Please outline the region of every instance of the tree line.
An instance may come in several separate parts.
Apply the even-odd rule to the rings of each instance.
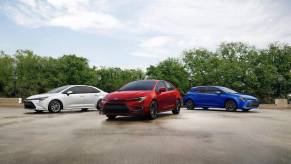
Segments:
[[[38,55],[29,50],[18,50],[12,55],[0,51],[0,96],[5,97],[26,97],[33,94],[42,93],[59,86],[71,84],[83,84],[95,86],[108,92],[112,92],[130,81],[142,79],[164,79],[169,81],[178,87],[183,94],[187,92],[192,86],[207,85],[219,85],[228,87],[240,92],[250,94],[258,97],[262,102],[267,103],[273,102],[273,98],[284,97],[291,91],[291,47],[287,44],[274,43],[263,49],[259,49],[244,43],[238,42],[232,42],[230,43],[221,43],[215,51],[202,48],[197,48],[186,50],[178,58],[169,58],[155,65],[149,66],[146,70],[136,69],[124,69],[118,68],[90,66],[87,59],[73,54],[65,55],[58,58],[44,57]]]

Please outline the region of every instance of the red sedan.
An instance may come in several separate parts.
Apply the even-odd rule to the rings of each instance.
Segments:
[[[176,88],[170,83],[166,81],[162,80],[141,80],[137,81],[134,81],[127,84],[122,87],[118,90],[114,92],[110,93],[103,99],[101,103],[102,111],[109,119],[114,119],[117,115],[126,116],[147,116],[151,119],[155,119],[157,117],[157,113],[163,112],[172,110],[173,114],[179,114],[182,100],[180,93],[177,88]]]

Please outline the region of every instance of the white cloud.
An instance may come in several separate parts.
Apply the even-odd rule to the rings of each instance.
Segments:
[[[176,53],[176,46],[177,42],[176,41],[173,37],[167,36],[157,36],[153,37],[147,38],[141,42],[138,46],[138,47],[137,51],[132,53],[133,56],[146,57],[161,59],[175,55],[174,53]]]
[[[225,0],[157,0],[147,6],[140,12],[137,20],[135,20],[137,25],[137,31],[141,33],[157,33],[157,35],[163,34],[164,35],[173,36],[178,44],[172,45],[171,50],[177,51],[173,54],[180,55],[181,48],[204,47],[214,49],[222,42],[227,41],[240,41],[249,43],[261,47],[265,47],[268,43],[276,41],[287,42],[291,42],[290,33],[291,35],[291,18],[290,14],[286,14],[286,10],[289,7],[284,8],[284,3],[281,1],[257,1],[251,0],[247,1]],[[165,50],[161,47],[158,52],[160,52],[159,56],[167,56],[167,53],[163,54],[169,46],[164,46]],[[147,53],[147,50],[141,48],[138,50],[139,54]]]
[[[88,29],[101,30],[116,29],[122,26],[120,21],[116,18],[105,11],[106,5],[105,1],[101,0],[97,1],[85,0],[48,0],[44,1],[40,0],[20,0],[14,4],[9,3],[5,4],[3,8],[7,15],[13,19],[17,24],[28,27],[33,27],[35,28],[45,26],[52,26],[69,28],[73,30],[84,30]]]
[[[179,56],[184,49],[196,47],[202,47],[209,48],[213,50],[217,48],[218,44],[225,41],[243,41],[260,48],[265,46],[271,42],[277,41],[291,43],[291,25],[290,2],[281,0],[274,1],[272,0],[182,0],[127,0],[114,1],[104,0],[14,0],[13,2],[7,1],[1,4],[0,9],[6,12],[7,16],[20,25],[35,28],[47,26],[67,28],[78,31],[108,32],[112,34],[109,39],[100,37],[100,39],[108,40],[112,39],[112,43],[108,48],[112,53],[116,52],[116,56],[120,55],[123,51],[123,56],[120,62],[128,62],[127,57],[132,59],[131,63],[135,63],[132,58],[147,63],[164,59],[168,57]],[[88,47],[82,47],[83,50]]]

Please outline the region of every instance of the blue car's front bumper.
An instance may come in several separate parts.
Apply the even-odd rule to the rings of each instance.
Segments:
[[[259,102],[256,100],[247,100],[243,101],[240,101],[239,106],[240,109],[251,109],[259,107]]]

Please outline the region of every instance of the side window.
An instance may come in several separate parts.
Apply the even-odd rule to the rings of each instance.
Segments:
[[[197,93],[199,88],[193,88],[192,87],[191,92]]]
[[[67,91],[72,91],[74,95],[75,94],[79,94],[82,93],[82,88],[79,86],[74,86],[76,87],[72,87],[63,92],[64,93],[69,92]]]
[[[156,89],[154,89],[158,92],[160,88],[167,88],[164,82],[163,81],[159,81],[157,85],[156,84]]]
[[[175,88],[171,83],[167,82],[165,82],[167,90],[170,90],[168,91],[173,90],[175,89]]]
[[[220,90],[214,87],[207,87],[206,93],[213,94],[217,93],[217,91],[221,91]]]
[[[83,93],[98,93],[101,92],[97,89],[92,87],[84,87],[84,91],[86,91]]]
[[[197,87],[199,88],[195,88],[197,89],[196,93],[205,93],[206,91],[206,87]]]

